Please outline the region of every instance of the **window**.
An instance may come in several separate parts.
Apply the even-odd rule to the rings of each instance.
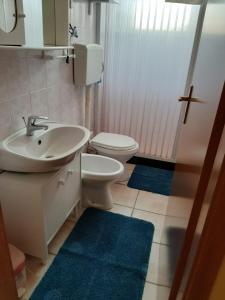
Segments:
[[[191,17],[191,5],[167,3],[163,0],[138,0],[136,3],[135,25],[135,29],[139,30],[150,31],[182,31],[186,29],[189,25]]]

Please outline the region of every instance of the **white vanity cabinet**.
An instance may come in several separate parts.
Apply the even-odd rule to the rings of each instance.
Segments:
[[[6,231],[9,242],[16,246],[27,254],[37,257],[45,261],[48,256],[48,245],[57,232],[75,207],[81,199],[81,157],[78,153],[74,160],[63,168],[56,172],[44,173],[38,174],[5,172],[0,175],[0,200],[2,208]]]

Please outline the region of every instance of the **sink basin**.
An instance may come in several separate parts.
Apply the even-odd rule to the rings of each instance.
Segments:
[[[35,131],[33,136],[26,136],[26,128],[22,129],[4,140],[0,144],[0,169],[3,170],[18,172],[47,172],[59,169],[59,168],[73,160],[76,154],[80,153],[90,137],[90,131],[84,127],[80,126],[75,126],[44,122],[49,126],[48,130],[41,130]]]

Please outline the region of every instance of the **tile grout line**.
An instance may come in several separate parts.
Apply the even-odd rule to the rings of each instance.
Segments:
[[[113,202],[113,204],[124,207],[129,208],[133,208],[137,210],[146,212],[162,216],[166,217],[170,217],[180,219],[184,219],[185,221],[185,218],[175,216],[167,215],[162,214],[158,213],[148,210],[146,210],[134,207],[128,206],[124,204],[123,205],[115,202]],[[136,198],[135,205],[136,205],[137,200]],[[138,190],[138,196],[139,194],[140,190],[139,192]]]
[[[151,211],[138,208],[134,208],[137,210],[150,213],[153,214],[160,215],[161,216],[168,217],[170,216],[166,215],[154,212]]]
[[[57,253],[48,252],[48,254],[49,254],[55,257],[59,254]]]
[[[181,219],[186,220],[187,218],[177,216],[173,215],[163,214],[158,213],[143,209],[139,208],[135,208],[134,206],[135,209],[142,211],[148,212],[159,215],[173,218]],[[127,184],[125,183],[116,182],[115,184],[118,184],[123,186],[127,186]],[[122,206],[132,208],[128,206],[115,203],[116,204]],[[138,196],[139,194],[139,193],[143,190],[138,190]],[[158,193],[153,193],[154,194],[159,195],[163,195]],[[152,193],[147,191],[145,192],[150,193]],[[136,206],[136,202],[137,202],[136,200],[135,204]],[[128,179],[127,183],[129,181]]]
[[[137,210],[143,211],[158,215],[166,217],[177,218],[175,219],[189,220],[186,218],[180,217],[172,215],[167,215],[154,212],[151,211],[138,208],[134,208]]]
[[[133,215],[137,201],[139,196],[140,191],[139,189],[135,200],[135,201],[134,205],[132,209],[131,217],[133,217]]]
[[[145,282],[156,286],[168,288],[171,288],[171,286],[166,285],[162,284],[158,284],[154,282],[148,281],[146,280]]]
[[[131,216],[133,216],[134,209],[142,211],[151,213],[162,216],[167,217],[173,217],[179,219],[186,219],[184,218],[175,216],[165,215],[167,214],[162,214],[154,212],[148,210],[140,209],[135,207],[137,202],[138,197],[141,191],[142,190],[138,190],[137,196],[133,207],[131,207],[129,206],[116,203],[112,203],[114,204],[122,206],[129,208],[132,208],[132,212]],[[125,184],[122,184],[118,182],[114,183],[116,184],[120,184],[119,185],[125,186]],[[157,194],[160,195],[162,194]]]
[[[132,208],[134,207],[130,206],[119,204],[115,202],[113,202],[114,205],[118,205],[118,206],[134,209]]]
[[[172,215],[167,215],[158,213],[148,210],[146,210],[134,207],[128,206],[124,204],[123,205],[115,202],[113,202],[113,204],[124,207],[129,208],[130,208],[141,211],[150,213],[166,217],[169,217],[178,219],[187,220],[186,218],[176,216]],[[136,205],[137,200],[136,198],[135,205]],[[138,190],[138,196],[139,194],[140,190],[139,192]]]
[[[153,243],[164,246],[169,247],[173,246],[173,245],[159,242],[153,242]]]

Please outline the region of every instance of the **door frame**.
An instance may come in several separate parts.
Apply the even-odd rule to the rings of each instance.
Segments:
[[[198,221],[210,178],[219,145],[223,131],[225,123],[225,82],[221,96],[214,123],[207,151],[202,170],[200,178],[191,213],[187,229],[184,240],[178,260],[170,294],[169,300],[175,300],[178,294],[179,290],[183,277],[187,263],[193,240]],[[189,298],[194,300],[194,298]]]

